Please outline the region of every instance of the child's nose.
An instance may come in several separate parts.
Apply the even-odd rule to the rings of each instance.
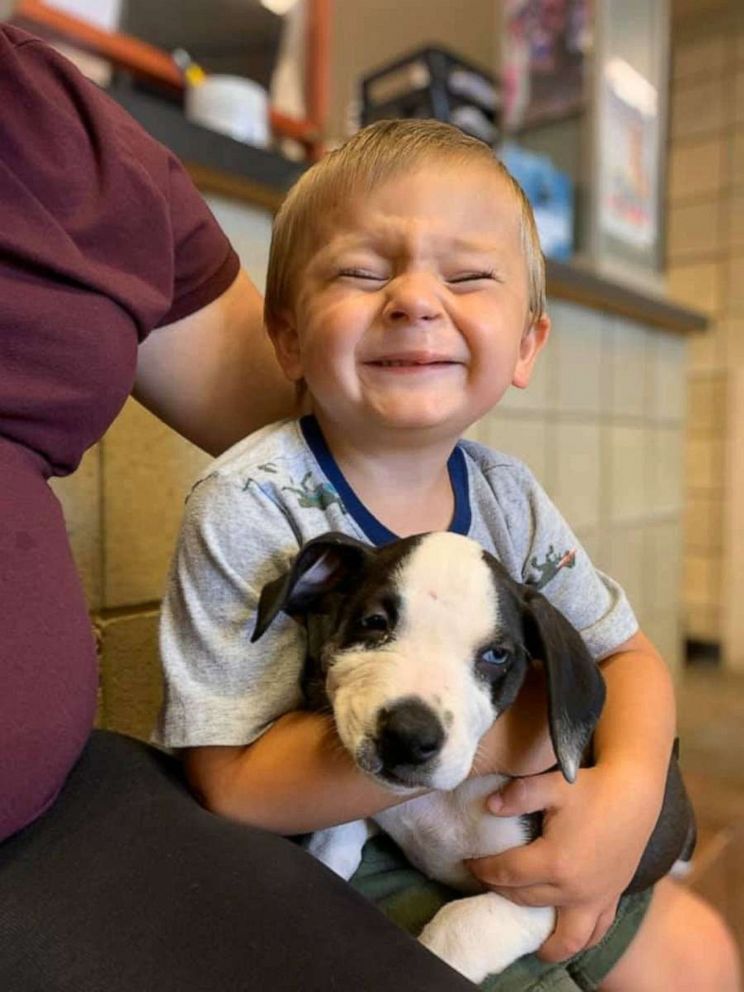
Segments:
[[[388,284],[388,297],[384,310],[385,320],[396,323],[406,321],[433,320],[442,315],[442,305],[433,280],[424,275],[398,277]]]

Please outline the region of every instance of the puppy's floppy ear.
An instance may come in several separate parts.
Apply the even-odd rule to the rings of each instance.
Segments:
[[[574,781],[584,751],[600,715],[605,697],[605,685],[600,671],[578,632],[561,613],[543,595],[528,587],[523,587],[524,624],[527,650],[533,658],[543,660],[546,668],[549,700],[549,726],[551,738],[561,771],[569,783]]]
[[[256,621],[251,641],[256,642],[268,628],[281,610],[289,615],[307,613],[329,592],[337,588],[351,575],[358,571],[369,558],[375,554],[374,549],[339,532],[329,532],[310,541],[302,547],[289,570],[265,586],[260,595]]]

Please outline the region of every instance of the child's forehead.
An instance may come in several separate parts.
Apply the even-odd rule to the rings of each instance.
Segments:
[[[413,238],[418,234],[424,240],[436,240],[444,248],[460,251],[484,251],[503,244],[505,234],[520,234],[521,216],[518,201],[507,180],[493,167],[478,163],[457,168],[449,163],[419,165],[412,169],[393,173],[376,182],[360,183],[350,187],[344,195],[338,196],[320,214],[317,233],[320,243],[342,249]]]

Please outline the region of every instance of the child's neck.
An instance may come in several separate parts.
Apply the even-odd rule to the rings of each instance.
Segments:
[[[361,440],[349,437],[344,431],[337,431],[319,418],[319,422],[327,444],[339,468],[359,499],[373,516],[389,530],[401,537],[424,532],[448,529],[454,516],[455,502],[447,464],[455,442],[442,442],[393,445],[370,439]]]

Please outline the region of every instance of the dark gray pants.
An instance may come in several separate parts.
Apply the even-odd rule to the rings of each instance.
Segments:
[[[360,894],[336,878],[293,843],[270,834],[233,824],[201,809],[186,790],[176,761],[132,739],[99,731],[93,735],[52,809],[36,822],[0,845],[0,988],[5,992],[316,992],[331,990],[382,992],[404,986],[408,992],[465,992],[474,988],[390,922]]]

